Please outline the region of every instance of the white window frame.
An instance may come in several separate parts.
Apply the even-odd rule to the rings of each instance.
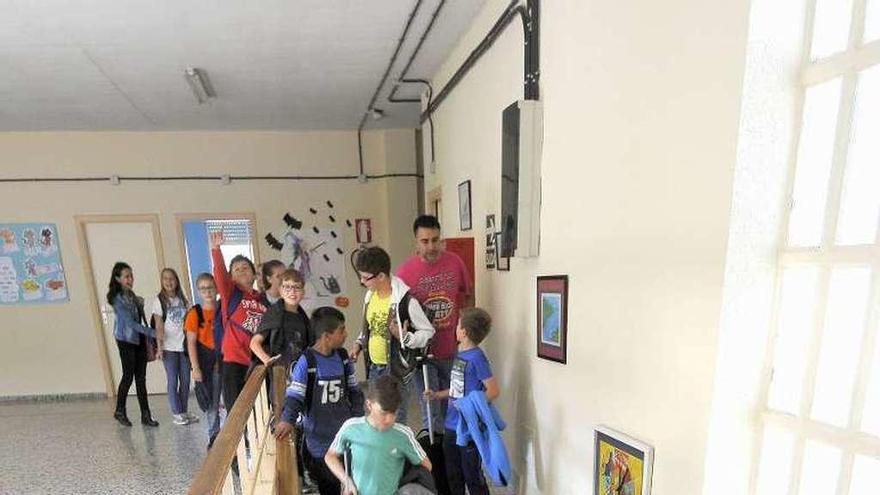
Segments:
[[[841,91],[821,246],[791,248],[787,246],[800,128],[799,124],[789,154],[789,172],[787,190],[788,211],[780,228],[772,338],[768,346],[766,362],[760,393],[760,429],[753,459],[751,492],[756,494],[762,448],[762,431],[769,425],[789,431],[795,436],[788,494],[799,494],[805,440],[816,440],[841,449],[842,455],[836,495],[849,495],[853,463],[856,453],[880,458],[880,438],[860,431],[860,427],[874,352],[880,321],[880,239],[876,238],[872,245],[836,246],[835,241],[849,142],[858,72],[880,63],[880,40],[863,43],[867,0],[853,0],[848,44],[846,50],[812,62],[810,51],[817,0],[808,0],[801,72],[799,79],[797,114],[802,115],[806,89],[841,76]],[[838,427],[810,419],[828,294],[831,267],[865,264],[871,268],[871,283],[852,404],[847,427]],[[767,408],[772,378],[780,303],[782,274],[786,268],[804,264],[819,267],[820,273],[802,394],[797,416]]]

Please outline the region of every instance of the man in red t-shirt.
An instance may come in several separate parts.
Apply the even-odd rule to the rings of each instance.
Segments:
[[[417,253],[410,257],[399,266],[396,273],[410,288],[410,292],[421,304],[425,313],[432,322],[436,332],[430,348],[434,358],[428,362],[428,377],[431,390],[443,390],[449,387],[451,369],[457,346],[455,332],[458,322],[460,309],[474,305],[473,291],[467,270],[462,260],[455,254],[444,250],[439,222],[435,216],[423,215],[417,218],[413,225]],[[424,379],[420,368],[415,379],[422,415],[422,427],[427,429],[428,421],[426,404],[422,395],[424,391]],[[432,409],[434,431],[442,431],[447,404],[444,399],[439,406]]]

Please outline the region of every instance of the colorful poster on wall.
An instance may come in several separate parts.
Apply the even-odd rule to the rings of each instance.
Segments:
[[[19,223],[17,224],[0,224],[0,304],[48,303],[68,300],[67,286],[60,255],[56,225],[46,223]]]
[[[594,446],[594,495],[651,495],[651,478],[653,459],[653,447],[619,432],[603,426],[597,426],[595,431]]]

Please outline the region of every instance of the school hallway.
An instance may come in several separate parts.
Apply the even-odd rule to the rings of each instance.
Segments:
[[[415,362],[410,352],[424,347],[442,369],[457,400],[483,385],[507,428],[497,433],[481,401],[484,422],[468,426],[493,441],[480,462],[508,478],[516,495],[796,495],[876,495],[880,490],[880,44],[880,0],[410,0],[118,1],[0,0],[0,364],[0,494],[232,493],[232,461],[246,442],[254,455],[237,465],[239,487],[296,490],[289,442],[275,442],[260,379],[242,380],[260,342],[306,334],[291,310],[329,308],[344,315],[345,349],[362,351],[355,373],[362,382],[370,355],[402,377]],[[193,303],[198,346],[219,351],[228,365],[223,389],[240,400],[207,457],[205,425],[175,426],[168,410],[166,375],[184,371],[181,311]],[[154,335],[178,358],[148,363],[144,381],[159,428],[142,427],[135,397],[128,398],[129,429],[113,420],[113,399],[122,378],[143,370],[140,346]],[[461,310],[473,304],[492,317],[477,364],[459,355],[472,350],[459,332]],[[336,403],[344,397],[338,370],[324,380],[321,400]],[[460,469],[477,479],[474,456],[457,464],[450,444],[453,484]],[[383,262],[359,270],[358,258],[377,247]],[[280,347],[290,357],[306,346],[296,337]],[[418,327],[414,300],[434,328]],[[281,266],[298,271],[283,290]],[[139,323],[156,315],[156,332]],[[212,289],[227,293],[216,306]]]

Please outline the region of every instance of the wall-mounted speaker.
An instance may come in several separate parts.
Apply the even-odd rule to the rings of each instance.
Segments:
[[[535,257],[539,254],[540,236],[541,176],[541,162],[543,138],[542,106],[540,102],[535,100],[520,100],[510,105],[503,111],[502,122],[502,197],[499,248],[501,257]]]

